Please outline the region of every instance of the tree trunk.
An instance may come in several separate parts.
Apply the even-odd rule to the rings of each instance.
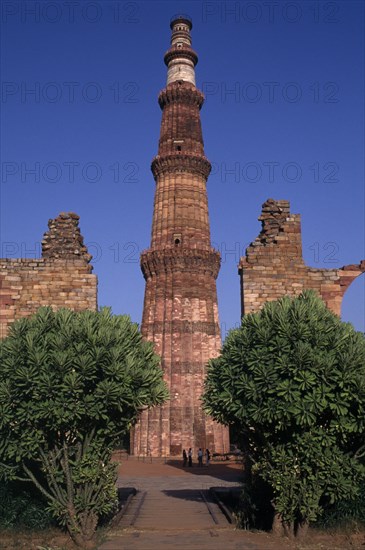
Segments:
[[[283,522],[284,533],[289,539],[293,539],[295,536],[294,526],[294,522]]]
[[[86,539],[81,535],[78,533],[70,533],[70,536],[75,544],[84,550],[94,550],[95,547],[96,549],[96,541],[94,536],[94,538],[90,540]]]
[[[252,477],[252,460],[249,454],[249,451],[245,451],[244,454],[243,464],[244,478],[245,481],[251,481]]]
[[[98,519],[97,515],[95,513],[86,511],[73,518],[73,521],[69,522],[67,526],[68,531],[71,537],[75,544],[86,550],[91,549],[95,547],[95,536]]]
[[[81,548],[87,550],[91,550],[95,549],[95,544],[96,544],[95,540],[85,540],[83,536],[79,534],[71,533],[70,534],[70,535],[74,543]]]
[[[281,514],[275,511],[272,526],[272,533],[277,536],[284,536],[284,528],[282,520]]]
[[[309,525],[309,522],[306,520],[301,520],[303,521],[299,522],[297,527],[296,534],[296,538],[300,539],[300,540],[304,539],[307,534]]]

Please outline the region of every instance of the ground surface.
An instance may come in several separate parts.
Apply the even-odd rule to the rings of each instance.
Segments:
[[[311,530],[305,542],[297,545],[285,539],[274,537],[267,533],[255,533],[237,530],[228,522],[215,502],[210,498],[207,490],[211,487],[233,487],[240,484],[241,475],[241,466],[237,464],[220,463],[201,468],[196,467],[183,469],[179,461],[166,463],[162,460],[152,463],[131,459],[123,460],[119,468],[118,487],[135,487],[138,492],[123,517],[110,530],[101,533],[102,540],[97,546],[98,550],[273,550],[365,550],[365,538],[363,533],[325,534]],[[74,550],[74,546],[68,537],[55,530],[38,534],[0,532],[0,550]]]
[[[253,533],[237,530],[226,519],[216,504],[210,500],[207,491],[210,487],[230,487],[239,486],[242,476],[242,468],[240,464],[230,463],[212,463],[207,467],[199,468],[196,464],[191,468],[183,468],[180,461],[158,462],[140,461],[128,459],[123,461],[119,469],[118,487],[135,487],[138,492],[128,511],[118,524],[109,533],[108,538],[97,550],[158,550],[162,549],[175,550],[183,549],[196,550],[322,550],[365,549],[365,540],[363,535],[333,535],[310,532],[306,544],[297,545],[285,539],[274,537],[267,533]]]

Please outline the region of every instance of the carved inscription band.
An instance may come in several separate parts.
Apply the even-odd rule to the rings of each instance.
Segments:
[[[175,321],[154,322],[145,324],[143,328],[150,333],[158,334],[171,333],[202,333],[210,335],[214,335],[219,334],[220,328],[218,323],[197,321],[179,320],[173,320]]]

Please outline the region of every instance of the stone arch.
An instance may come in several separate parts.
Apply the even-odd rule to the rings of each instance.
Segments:
[[[364,308],[365,300],[365,277],[361,277],[361,272],[348,286],[345,290],[343,295],[341,311],[341,319],[345,322],[349,322],[355,325],[355,329],[365,332],[365,312]],[[358,308],[361,312],[359,315],[353,314]]]

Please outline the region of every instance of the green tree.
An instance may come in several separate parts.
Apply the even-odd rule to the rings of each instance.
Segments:
[[[17,321],[11,326],[9,336],[0,343],[0,471],[6,479],[20,479],[32,481],[46,498],[53,514],[68,530],[74,541],[84,548],[92,546],[99,517],[111,512],[116,503],[116,467],[110,461],[112,449],[135,421],[141,409],[162,403],[168,396],[158,358],[154,353],[152,344],[142,340],[137,324],[131,323],[129,316],[113,316],[107,307],[98,312],[86,311],[78,313],[65,309],[54,312],[51,308],[41,308],[34,316]]]
[[[296,298],[285,297],[276,302],[267,303],[260,312],[243,317],[241,327],[230,332],[224,344],[221,356],[210,361],[203,400],[206,412],[221,422],[234,425],[243,434],[249,449],[248,458],[249,469],[252,475],[250,482],[257,476],[271,485],[273,506],[275,512],[273,528],[286,531],[291,536],[304,534],[309,523],[316,520],[324,504],[355,497],[364,471],[361,460],[365,453],[365,337],[328,310],[321,299],[313,291],[307,291]]]

